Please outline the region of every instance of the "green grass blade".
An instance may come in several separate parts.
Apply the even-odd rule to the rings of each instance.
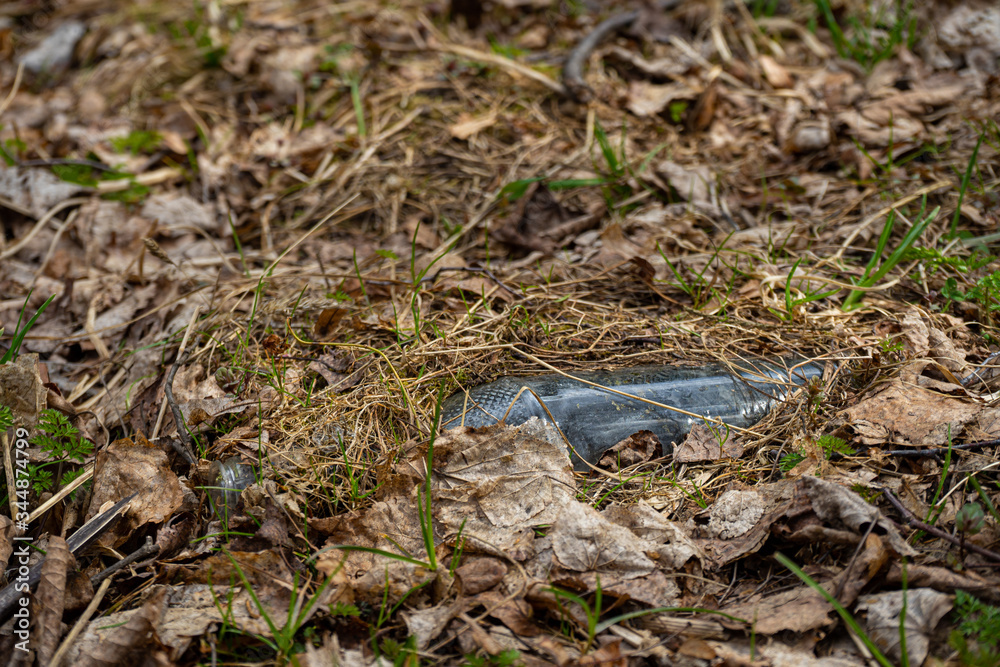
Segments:
[[[961,208],[969,183],[972,173],[976,165],[978,153],[987,134],[984,130],[980,135],[978,140],[971,155],[959,189],[959,197],[950,227],[950,234],[953,238],[956,235],[958,222],[961,214]]]
[[[431,506],[431,485],[433,454],[434,444],[440,422],[441,408],[444,392],[444,383],[440,383],[428,446],[426,465],[424,500],[420,502],[418,493],[418,507],[420,511],[421,529],[431,571],[436,570],[437,566],[433,529]]]
[[[848,627],[859,637],[882,667],[893,667],[892,663],[887,659],[863,630],[851,614],[845,609],[841,603],[800,568],[790,559],[779,552],[775,552],[774,556],[776,560],[790,570],[801,580],[825,598],[834,608]]]
[[[611,174],[615,176],[620,175],[621,170],[621,166],[608,138],[599,121],[595,121],[594,133],[605,161]]]
[[[47,308],[54,299],[55,295],[51,295],[39,308],[32,317],[28,320],[23,329],[20,328],[20,323],[29,299],[33,290],[31,290],[26,297],[15,328],[10,347],[0,359],[0,364],[16,360],[19,354],[19,351],[25,337],[34,325],[38,318]]]

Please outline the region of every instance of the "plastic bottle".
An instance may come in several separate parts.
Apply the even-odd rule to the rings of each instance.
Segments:
[[[544,403],[562,432],[580,455],[591,463],[596,463],[604,451],[638,431],[647,430],[656,434],[667,451],[702,420],[587,385],[557,374],[526,377],[505,377],[469,390],[457,392],[442,402],[442,428],[449,429],[462,425],[480,427],[494,424],[506,414],[505,424],[520,425],[532,417],[551,421],[536,396],[526,390],[512,403],[523,386],[532,389]],[[811,363],[796,367],[789,378],[789,370],[799,360],[790,360],[784,363],[758,362],[752,366],[742,362],[734,365],[735,374],[726,364],[710,363],[695,367],[665,366],[646,366],[607,371],[568,373],[581,379],[697,414],[718,419],[729,425],[745,428],[757,422],[796,385],[822,375],[822,366]],[[573,456],[577,470],[589,469],[584,462]]]
[[[257,473],[255,467],[251,465],[241,463],[239,457],[233,457],[222,463],[217,461],[213,462],[211,478],[214,482],[206,488],[213,507],[218,517],[224,524],[228,524],[228,519],[234,512],[243,490],[257,481]]]

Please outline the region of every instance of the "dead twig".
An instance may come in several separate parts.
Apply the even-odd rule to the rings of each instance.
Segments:
[[[91,577],[91,585],[95,587],[105,580],[110,578],[119,571],[134,563],[150,556],[154,556],[158,554],[160,550],[160,546],[152,542],[151,536],[147,536],[145,544],[135,551],[121,560],[97,574]]]
[[[65,637],[62,644],[56,652],[49,664],[49,667],[59,667],[69,650],[73,645],[76,639],[86,626],[104,598],[110,585],[110,580],[106,580],[96,592],[93,598],[70,632]]]
[[[180,442],[171,440],[171,444],[178,453],[192,466],[196,466],[196,460],[193,453],[192,438],[188,432],[183,415],[173,396],[172,385],[179,366],[187,360],[188,354],[182,354],[176,359],[167,376],[165,384],[165,393],[167,401],[173,415],[180,439]]]
[[[972,451],[986,447],[996,446],[1000,445],[1000,439],[994,439],[985,441],[955,445],[948,447],[939,447],[927,449],[917,449],[889,450],[881,453],[892,456],[916,458],[923,457],[939,457],[945,454],[950,450],[955,451],[961,450],[968,451]]]
[[[593,92],[586,83],[583,76],[583,67],[592,52],[601,42],[612,34],[633,24],[639,16],[638,10],[614,15],[598,24],[593,31],[584,37],[570,53],[566,60],[563,70],[562,79],[566,92],[574,101],[585,103],[591,100],[593,96]]]
[[[107,510],[91,519],[66,540],[70,553],[75,555],[80,553],[102,535],[121,516],[127,511],[130,503],[137,496],[136,492],[118,502]],[[30,588],[39,582],[44,558],[30,568],[27,575],[8,584],[0,593],[0,623],[6,622],[14,612],[15,607],[22,596],[24,583]],[[15,542],[17,546],[14,552],[19,561],[23,557],[26,561],[28,548]]]
[[[1000,554],[960,539],[940,529],[921,521],[914,515],[887,489],[883,487],[876,487],[883,492],[886,497],[911,527],[921,530],[963,548],[1000,563]]]
[[[446,267],[439,269],[433,276],[421,278],[421,282],[432,282],[436,280],[439,275],[445,272],[463,271],[470,272],[483,273],[502,289],[519,299],[525,298],[499,280],[489,268],[483,267]]]
[[[971,372],[961,380],[962,387],[967,387],[971,384],[973,380],[980,378],[978,371],[984,368],[992,363],[1000,356],[1000,352],[994,352],[987,357],[982,363],[978,365],[978,369]]]

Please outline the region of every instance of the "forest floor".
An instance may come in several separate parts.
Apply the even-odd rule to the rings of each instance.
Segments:
[[[0,394],[4,455],[0,558],[16,586],[20,537],[47,555],[24,635],[21,614],[0,629],[0,657],[41,664],[329,664],[1000,665],[1000,409],[995,402],[999,374],[1000,246],[1000,10],[991,2],[878,3],[849,0],[651,2],[583,55],[583,70],[564,78],[566,57],[615,10],[593,0],[460,1],[199,0],[195,2],[0,1]],[[440,431],[436,414],[441,397],[507,375],[574,374],[649,365],[711,369],[810,359],[823,375],[805,382],[774,381],[776,402],[763,420],[746,428],[722,428],[710,413],[676,443],[642,431],[586,465],[534,425]]]

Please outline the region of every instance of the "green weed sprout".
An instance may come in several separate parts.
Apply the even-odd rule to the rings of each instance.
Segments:
[[[909,249],[935,219],[940,211],[940,205],[926,215],[920,215],[897,247],[890,254],[879,267],[879,259],[883,256],[895,222],[896,215],[895,210],[890,212],[877,243],[876,249],[869,262],[861,279],[856,282],[856,286],[868,288],[873,286],[879,281],[901,261]],[[857,308],[864,291],[860,290],[852,290],[845,299],[841,307],[844,312]],[[926,203],[926,196],[920,210],[922,214]]]
[[[845,440],[832,435],[827,434],[821,436],[817,439],[817,443],[822,449],[826,459],[830,459],[835,452],[842,455],[850,455],[855,453],[847,444]],[[805,457],[802,451],[795,451],[781,457],[779,467],[783,472],[787,473],[799,463],[805,459]]]
[[[959,626],[949,634],[949,644],[958,652],[961,664],[973,667],[992,667],[1000,663],[1000,608],[986,604],[962,590],[957,590],[953,612]]]
[[[84,471],[79,467],[93,452],[93,444],[80,437],[78,429],[72,425],[66,416],[52,409],[46,409],[39,415],[38,434],[31,438],[31,442],[39,447],[49,460],[34,467],[30,476],[33,488],[38,494],[52,489],[54,476],[47,468],[56,466],[60,485],[66,486]],[[63,472],[68,465],[71,469]]]
[[[0,364],[15,361],[19,355],[20,348],[25,337],[34,325],[39,316],[44,312],[55,297],[55,295],[50,296],[27,322],[23,330],[20,326],[28,304],[32,291],[29,292],[25,299],[24,304],[19,314],[18,321],[15,327],[10,347],[6,351],[0,358]],[[4,334],[4,330],[0,329],[0,335]]]
[[[295,637],[311,615],[312,608],[318,603],[324,591],[333,579],[333,575],[329,576],[310,598],[300,597],[299,588],[299,572],[294,573],[287,618],[280,628],[270,616],[267,609],[261,602],[238,562],[227,550],[226,554],[233,564],[254,604],[270,629],[273,640],[257,637],[276,653],[279,664],[284,664],[296,650]],[[343,559],[337,569],[343,566]]]
[[[913,47],[918,35],[915,16],[913,15],[911,2],[897,1],[891,9],[881,8],[874,14],[870,8],[867,16],[847,18],[851,28],[849,37],[842,29],[834,16],[830,0],[814,0],[828,27],[837,52],[841,57],[853,59],[870,72],[879,62],[891,58],[899,46]],[[875,3],[865,3],[867,7]]]
[[[593,606],[589,605],[583,598],[573,593],[553,587],[544,589],[553,594],[561,604],[561,600],[565,599],[579,605],[588,621],[586,630],[587,638],[582,653],[587,653],[593,645],[597,635],[617,624],[627,620],[659,613],[674,613],[681,612],[714,614],[735,622],[750,624],[746,620],[718,611],[693,607],[662,607],[633,611],[600,621],[603,598],[602,589],[599,575],[596,580]]]

